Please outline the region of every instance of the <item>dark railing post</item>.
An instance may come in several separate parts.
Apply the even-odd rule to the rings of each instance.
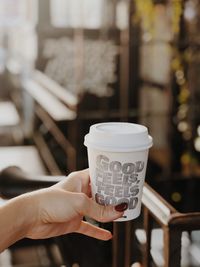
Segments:
[[[113,250],[112,263],[112,267],[124,267],[125,251],[125,223],[121,222],[114,222],[113,225]]]
[[[181,239],[182,231],[179,231],[176,227],[176,229],[171,228],[167,226],[165,226],[164,228],[163,226],[164,234],[164,260],[165,262],[164,267],[174,267],[181,266]]]
[[[150,263],[151,259],[150,258],[151,240],[151,235],[152,223],[152,219],[148,210],[146,207],[143,207],[144,215],[144,228],[146,235],[146,243],[144,248],[144,252],[143,263],[144,267],[150,267]]]
[[[133,235],[132,228],[134,221],[127,221],[125,224],[125,254],[124,263],[124,267],[130,267],[132,262],[131,263],[132,257],[133,252],[134,254],[133,247]]]

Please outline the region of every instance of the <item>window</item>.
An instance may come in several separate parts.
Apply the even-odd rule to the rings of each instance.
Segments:
[[[37,20],[37,0],[1,0],[0,3],[0,25],[3,26],[13,26],[17,25],[22,24],[25,22],[29,22],[32,24],[36,24]]]
[[[51,0],[50,10],[51,18],[51,22],[53,26],[58,27],[70,27],[74,28],[81,27],[91,29],[97,29],[101,27],[103,22],[103,10],[104,0]]]

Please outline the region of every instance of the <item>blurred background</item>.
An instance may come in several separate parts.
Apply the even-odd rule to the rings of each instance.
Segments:
[[[87,167],[87,151],[83,144],[84,137],[92,123],[111,121],[125,121],[144,124],[148,129],[154,140],[154,145],[150,152],[146,181],[168,201],[180,211],[199,211],[200,143],[200,51],[200,2],[195,0],[41,0],[0,0],[0,170],[11,165],[18,166],[33,176],[44,175],[65,175],[75,170]],[[15,266],[62,266],[55,262],[51,264],[43,244],[24,243],[13,248],[12,253],[6,251],[3,257],[6,261],[0,266],[8,266],[8,260]],[[198,231],[189,236],[185,235],[185,259],[181,266],[200,266],[200,235]],[[98,242],[98,252],[94,258],[101,258],[101,262],[91,265],[83,257],[72,266],[111,266],[111,243],[105,246]],[[159,247],[153,255],[157,266],[163,266]],[[141,258],[139,251],[134,257],[133,262]],[[11,185],[11,190],[17,191],[18,189]],[[142,219],[136,221],[139,228]],[[32,250],[33,245],[37,248]]]

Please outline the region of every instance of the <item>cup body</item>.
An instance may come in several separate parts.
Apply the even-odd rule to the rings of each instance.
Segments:
[[[147,128],[142,125],[127,123],[102,123],[90,126],[90,133],[86,135],[84,144],[87,146],[88,154],[89,170],[91,182],[92,198],[101,205],[110,205],[115,206],[123,203],[127,203],[128,207],[123,216],[115,221],[126,221],[134,219],[140,215],[141,209],[141,202],[142,194],[146,171],[149,149],[152,145],[152,138],[148,134]]]
[[[89,171],[90,175],[91,182],[92,196],[95,201],[101,205],[110,205],[115,206],[121,203],[127,203],[128,207],[123,216],[115,221],[126,221],[134,219],[140,215],[141,209],[141,203],[142,193],[145,177],[148,155],[148,150],[129,152],[119,152],[121,153],[114,152],[102,151],[92,148],[88,148]]]

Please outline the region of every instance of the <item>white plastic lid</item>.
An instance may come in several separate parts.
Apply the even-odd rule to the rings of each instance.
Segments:
[[[148,135],[148,131],[146,127],[142,125],[130,123],[120,122],[109,122],[103,123],[95,124],[91,126],[89,132],[85,137],[84,144],[85,146],[105,151],[116,152],[127,152],[144,150],[150,148],[152,145],[152,137]]]

